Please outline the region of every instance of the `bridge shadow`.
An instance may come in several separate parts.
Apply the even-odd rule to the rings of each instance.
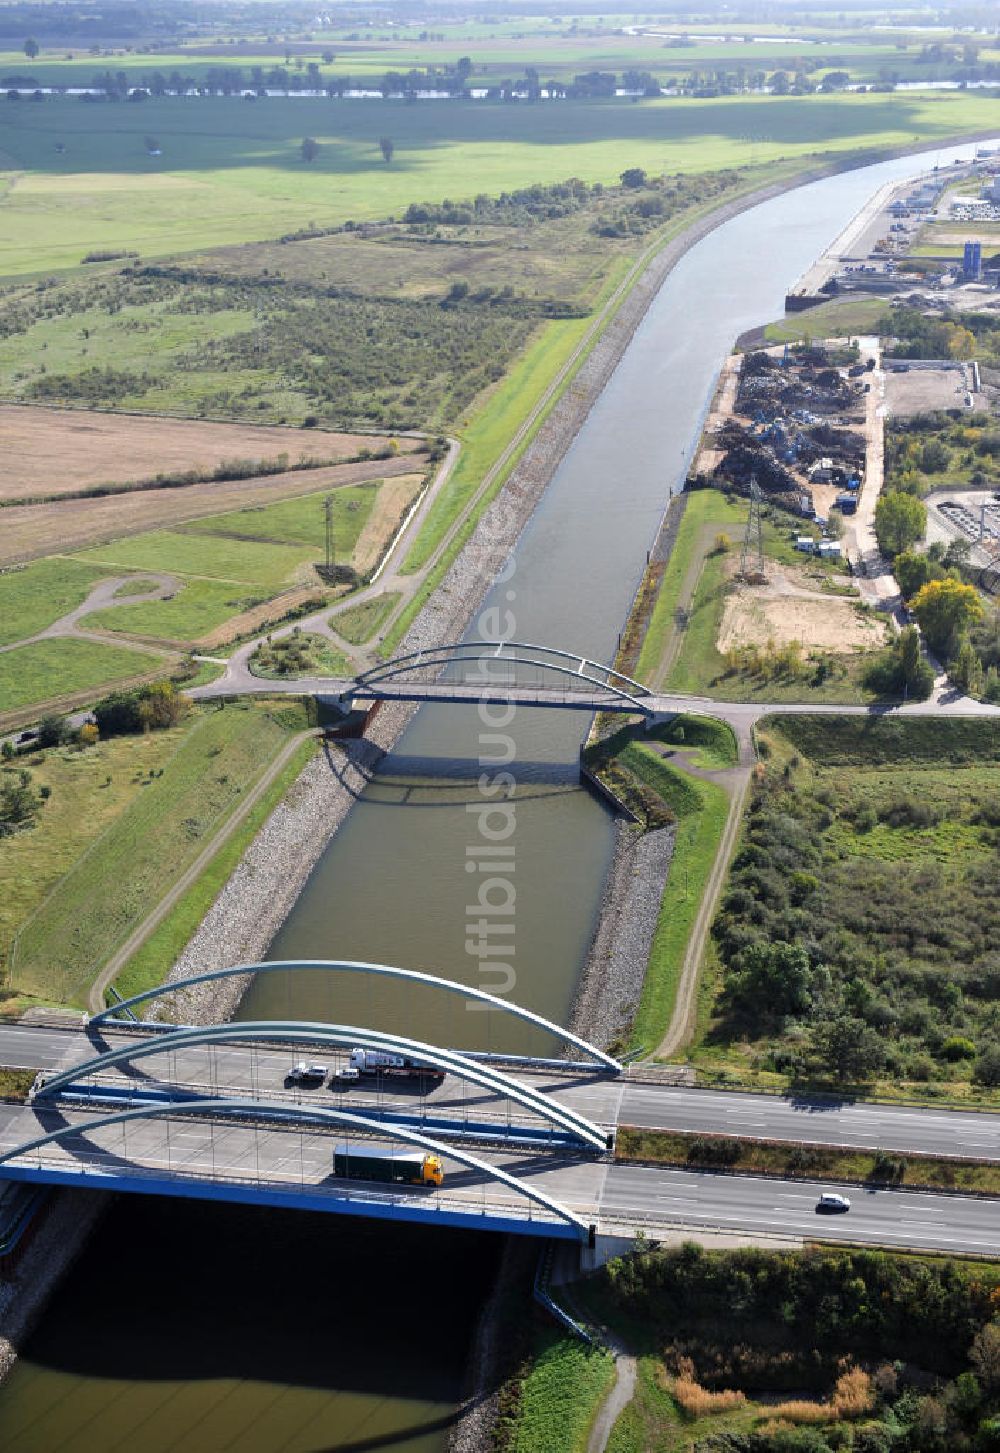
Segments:
[[[206,1399],[236,1395],[269,1410],[280,1395],[285,1436],[308,1428],[302,1447],[359,1452],[405,1446],[446,1432],[457,1421],[461,1382],[478,1314],[493,1282],[504,1240],[486,1233],[357,1220],[314,1213],[129,1196],[117,1199],[58,1293],[46,1318],[23,1351],[33,1366],[96,1380],[87,1396],[114,1408],[129,1383],[128,1397],[142,1400],[149,1384],[149,1411],[161,1405],[164,1385],[177,1384],[178,1424],[213,1411]],[[125,1275],[123,1259],[141,1251],[141,1275]],[[354,1398],[371,1399],[371,1406],[356,1406]],[[298,1403],[296,1388],[311,1395]]]

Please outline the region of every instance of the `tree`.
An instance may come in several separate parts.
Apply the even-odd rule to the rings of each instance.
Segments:
[[[804,1013],[810,1008],[813,974],[807,954],[802,948],[786,943],[756,943],[748,947],[740,957],[740,972],[731,980],[730,993],[757,1014],[780,1016]]]
[[[647,175],[644,169],[637,167],[628,168],[620,174],[621,185],[626,188],[635,189],[643,187],[646,183]]]
[[[928,699],[933,688],[934,674],[932,669],[922,656],[919,634],[914,627],[908,626],[901,632],[898,646],[901,672],[907,695],[919,700]]]
[[[68,733],[67,723],[60,716],[50,715],[41,719],[38,728],[38,745],[43,748],[49,748],[61,745],[66,741]]]
[[[929,553],[925,554],[910,550],[905,550],[897,555],[894,561],[893,570],[904,599],[911,599],[929,580],[942,578],[946,572],[944,565],[933,558]]]
[[[982,1384],[990,1390],[1000,1387],[1000,1320],[993,1320],[982,1327],[975,1337],[970,1350],[969,1359]]]
[[[31,773],[22,769],[15,778],[8,776],[0,784],[0,838],[10,836],[20,829],[32,825],[37,813],[39,801],[31,786]]]
[[[911,608],[923,631],[930,647],[937,654],[947,656],[972,624],[982,619],[984,612],[976,590],[972,587],[947,576],[943,579],[929,581],[918,591],[911,603]]]
[[[92,722],[85,722],[79,728],[77,734],[77,740],[82,747],[90,747],[96,745],[100,737],[99,729],[96,723]]]
[[[310,163],[314,161],[318,155],[320,149],[316,140],[310,137],[303,138],[300,148],[300,153],[303,161]]]
[[[885,1059],[885,1049],[880,1035],[863,1020],[848,1014],[842,1014],[816,1028],[813,1035],[813,1043],[825,1067],[831,1070],[841,1082],[869,1077],[883,1066]]]
[[[24,41],[23,47],[24,53],[28,59],[35,59],[39,53],[40,48],[38,42],[33,38],[29,38]]]
[[[382,157],[386,164],[391,164],[394,154],[394,142],[389,138],[384,136],[379,139],[378,143]]]
[[[922,501],[900,491],[881,495],[876,506],[875,515],[875,529],[880,549],[887,555],[892,557],[914,545],[923,538],[926,527],[926,508]]]
[[[958,643],[955,659],[948,664],[948,674],[953,683],[966,693],[978,695],[983,691],[984,677],[982,663],[967,635],[963,635]]]

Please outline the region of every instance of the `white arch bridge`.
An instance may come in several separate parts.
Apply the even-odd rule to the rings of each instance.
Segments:
[[[620,1064],[609,1055],[530,1010],[442,978],[396,967],[345,961],[297,961],[236,966],[183,979],[118,1003],[66,1038],[64,1061],[37,1078],[27,1104],[13,1109],[0,1130],[0,1178],[333,1211],[341,1213],[583,1239],[591,1237],[617,1118]],[[305,968],[335,975],[352,972],[394,985],[402,982],[487,1005],[509,1019],[552,1034],[575,1058],[542,1059],[448,1049],[399,1034],[354,1025],[271,1019],[191,1027],[136,1019],[134,1010],[158,1001],[215,980]],[[421,1151],[441,1157],[445,1172],[441,1186],[397,1184],[390,1177],[361,1181],[338,1174],[335,1148],[346,1141],[348,1151]],[[391,1054],[418,1070],[341,1079],[336,1071],[354,1048]],[[288,1077],[290,1062],[323,1056],[327,1082],[309,1090]]]
[[[303,677],[279,681],[256,678],[242,660],[234,664],[214,683],[189,690],[192,699],[206,699],[280,692],[315,696],[346,714],[358,704],[382,701],[431,702],[478,705],[482,702],[541,708],[657,715],[658,703],[649,688],[620,671],[578,653],[534,643],[494,640],[453,642],[403,654],[358,673],[355,678]]]

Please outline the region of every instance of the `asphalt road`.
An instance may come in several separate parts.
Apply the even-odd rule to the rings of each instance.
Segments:
[[[1000,1114],[955,1111],[866,1103],[700,1090],[626,1081],[619,1122],[631,1126],[865,1148],[1000,1161]]]
[[[601,1225],[614,1218],[635,1226],[644,1215],[650,1219],[650,1234],[656,1237],[655,1224],[664,1222],[762,1235],[786,1235],[896,1247],[994,1255],[1000,1252],[1000,1201],[947,1194],[891,1189],[870,1189],[832,1183],[828,1185],[673,1169],[615,1165],[610,1169],[600,1204]],[[844,1215],[819,1215],[815,1208],[820,1191],[839,1191],[850,1198],[853,1207]]]
[[[1000,1114],[692,1089],[637,1079],[517,1070],[514,1076],[535,1089],[551,1093],[601,1126],[625,1125],[904,1152],[958,1156],[1000,1162]],[[295,1059],[319,1059],[330,1068],[346,1061],[345,1051],[258,1048],[253,1054],[245,1046],[220,1046],[183,1052],[168,1063],[158,1057],[138,1061],[119,1072],[170,1082],[175,1078],[193,1088],[262,1093],[305,1103],[331,1100],[332,1091],[285,1088],[285,1074]],[[0,1064],[51,1070],[90,1058],[99,1047],[82,1032],[27,1025],[0,1025]],[[495,1095],[450,1077],[425,1097],[428,1108],[483,1118],[506,1118],[508,1108]],[[398,1108],[412,1112],[423,1102],[412,1086],[370,1081],[336,1093],[336,1102],[348,1108]],[[100,1043],[123,1045],[135,1042],[133,1036],[109,1032]]]

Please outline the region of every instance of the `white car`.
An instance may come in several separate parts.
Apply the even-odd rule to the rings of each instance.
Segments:
[[[849,1198],[839,1193],[821,1193],[815,1209],[817,1213],[847,1213],[851,1207],[851,1202]]]
[[[330,1077],[330,1087],[334,1088],[351,1083],[359,1082],[361,1077],[360,1072],[356,1067],[348,1065],[336,1070]]]
[[[326,1065],[315,1063],[308,1064],[303,1061],[293,1065],[287,1074],[287,1080],[295,1084],[321,1085],[325,1080],[327,1073]]]

